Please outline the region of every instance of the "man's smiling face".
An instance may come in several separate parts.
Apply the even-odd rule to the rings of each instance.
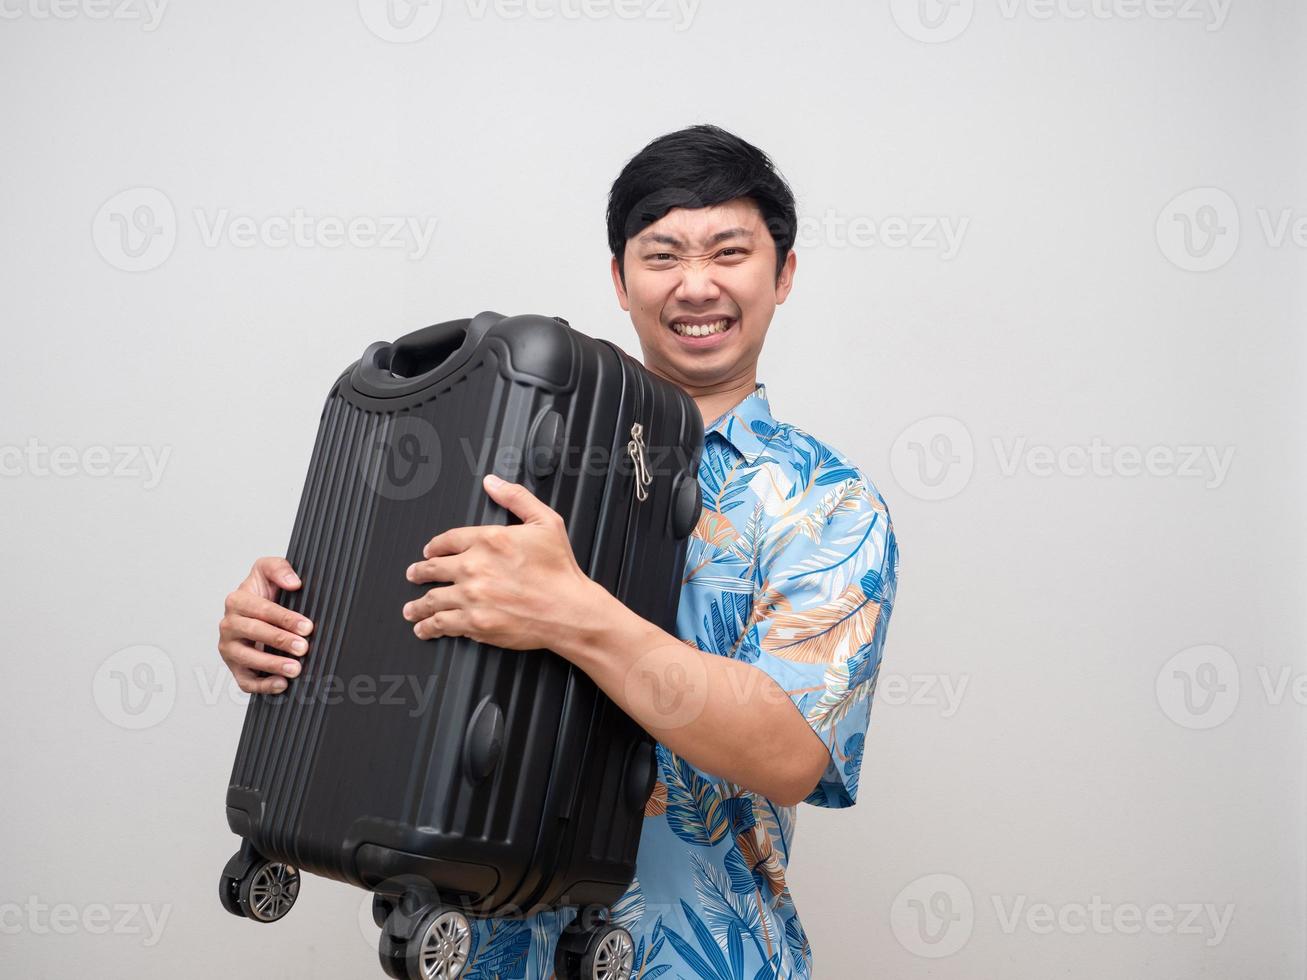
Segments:
[[[775,307],[785,301],[792,285],[796,259],[791,250],[777,279],[777,248],[757,206],[749,199],[739,199],[703,209],[674,209],[627,241],[624,254],[625,286],[621,279],[616,258],[612,259],[612,274],[622,308],[630,312],[642,349],[647,369],[689,390],[702,390],[752,377]]]

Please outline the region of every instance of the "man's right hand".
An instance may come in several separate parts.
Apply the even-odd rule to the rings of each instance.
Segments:
[[[300,670],[299,658],[308,651],[306,637],[311,632],[312,624],[307,618],[272,601],[279,588],[293,591],[301,588],[301,583],[288,561],[280,557],[262,557],[255,562],[248,577],[225,599],[225,614],[219,624],[219,652],[243,691],[249,693],[275,693],[285,690],[287,682],[284,678],[297,676]],[[267,651],[257,648],[256,644],[262,644]],[[270,651],[283,651],[285,656]]]

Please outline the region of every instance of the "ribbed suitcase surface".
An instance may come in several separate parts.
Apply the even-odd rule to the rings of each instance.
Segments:
[[[486,495],[480,482],[487,471],[524,484],[562,514],[580,567],[647,620],[673,630],[688,534],[699,515],[698,467],[704,428],[694,401],[607,342],[594,340],[551,317],[483,315],[418,331],[394,344],[375,344],[337,380],[327,399],[287,555],[304,585],[276,600],[316,623],[302,673],[282,695],[251,697],[227,795],[229,825],[266,857],[367,888],[417,875],[481,915],[532,911],[554,905],[611,904],[630,883],[654,764],[651,740],[579,670],[549,651],[504,651],[462,638],[417,639],[400,609],[427,589],[407,582],[404,571],[432,536],[454,526],[518,522]]]

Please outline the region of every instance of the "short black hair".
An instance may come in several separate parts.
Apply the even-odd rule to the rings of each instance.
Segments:
[[[759,148],[715,125],[700,124],[667,134],[654,140],[626,163],[610,190],[607,212],[608,241],[624,284],[624,249],[627,241],[677,207],[696,209],[716,206],[738,198],[751,199],[757,206],[777,248],[777,279],[796,240],[797,218],[793,192],[770,158]]]

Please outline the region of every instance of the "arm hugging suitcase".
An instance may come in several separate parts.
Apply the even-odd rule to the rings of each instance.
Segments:
[[[698,473],[704,426],[693,400],[611,344],[585,336],[557,318],[487,314],[416,330],[393,344],[375,343],[337,379],[327,398],[287,554],[303,586],[276,599],[316,624],[302,671],[282,694],[251,696],[226,798],[229,827],[244,840],[220,878],[220,900],[229,911],[265,923],[281,918],[295,901],[300,869],[373,890],[385,971],[394,977],[456,977],[470,916],[527,915],[556,906],[610,906],[629,886],[656,764],[651,739],[581,671],[550,651],[504,651],[457,636],[421,641],[401,615],[402,605],[429,589],[407,582],[404,571],[432,536],[454,526],[518,522],[484,493],[481,480],[488,471],[523,484],[562,515],[579,565],[639,615],[673,632],[688,536],[700,516]],[[620,954],[622,932],[599,917],[558,956],[570,974],[597,942]]]

